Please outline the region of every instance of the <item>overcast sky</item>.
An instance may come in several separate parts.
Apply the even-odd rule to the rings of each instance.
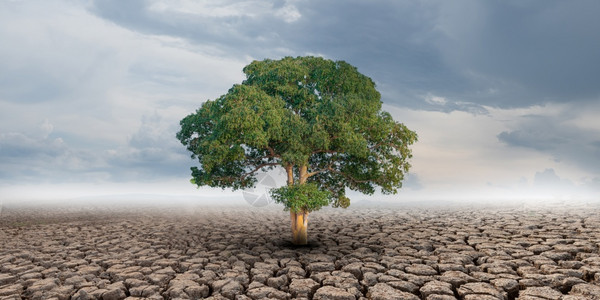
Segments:
[[[600,81],[600,1],[258,1],[142,1],[0,0],[0,200],[122,194],[190,195],[201,198],[224,195],[241,198],[240,192],[231,194],[204,189],[198,191],[188,182],[193,161],[175,138],[179,120],[196,109],[207,99],[214,99],[244,79],[242,68],[253,60],[310,55],[349,62],[376,82],[386,110],[420,135],[414,149],[413,167],[400,194],[386,199],[402,201],[426,199],[497,199],[510,198],[597,199],[600,194]],[[353,194],[353,200],[374,199]]]

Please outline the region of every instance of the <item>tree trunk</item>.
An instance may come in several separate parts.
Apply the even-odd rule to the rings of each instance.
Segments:
[[[302,184],[306,183],[306,182],[308,178],[307,166],[306,165],[302,165],[299,170],[299,183]]]
[[[291,164],[287,164],[285,167],[287,175],[287,185],[290,186],[294,184],[293,171],[293,165]]]
[[[308,212],[297,212],[290,211],[291,216],[293,240],[292,241],[294,245],[307,245],[307,230]]]

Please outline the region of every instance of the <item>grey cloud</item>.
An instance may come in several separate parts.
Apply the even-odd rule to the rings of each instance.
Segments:
[[[146,115],[142,117],[142,122],[139,129],[133,134],[129,141],[129,145],[135,148],[141,149],[146,148],[160,147],[165,145],[170,145],[172,146],[175,140],[172,132],[169,137],[169,128],[161,124],[162,118],[156,113],[149,116]],[[168,135],[169,139],[165,141]]]
[[[32,104],[49,101],[54,101],[58,99],[68,91],[67,86],[59,80],[46,75],[47,74],[40,74],[34,70],[21,71],[17,72],[4,72],[0,73],[0,98],[20,103],[28,103]],[[23,85],[23,78],[26,78],[31,84]]]
[[[548,168],[541,172],[536,172],[534,176],[534,186],[543,187],[552,187],[556,188],[565,187],[573,187],[573,183],[571,181],[561,178],[556,174],[554,169]]]
[[[0,152],[0,176],[4,182],[77,181],[117,180],[121,179],[136,180],[135,176],[126,174],[139,173],[142,180],[156,179],[176,175],[189,176],[189,155],[183,153],[185,149],[174,147],[176,124],[168,128],[163,127],[164,119],[156,123],[146,122],[143,128],[131,138],[128,144],[123,144],[133,119],[150,109],[168,110],[170,117],[198,95],[214,88],[210,86],[221,80],[223,72],[216,71],[200,79],[191,77],[198,71],[184,64],[204,65],[192,52],[168,38],[164,40],[150,36],[137,36],[95,17],[74,3],[57,1],[0,1],[0,38],[3,42],[0,52]],[[35,128],[35,123],[44,118],[51,118],[58,125],[56,131],[51,128]],[[119,2],[118,11],[126,12],[122,6],[135,5],[135,1]],[[178,53],[187,54],[194,61],[171,57]],[[222,68],[229,69],[232,64],[224,60]],[[214,65],[219,65],[221,60],[218,56]],[[161,131],[155,133],[157,123]],[[195,104],[205,99],[196,99]]]
[[[151,34],[166,34],[188,39],[197,44],[215,46],[223,52],[242,57],[248,55],[257,59],[277,57],[287,55],[321,54],[334,59],[344,59],[355,65],[363,72],[372,77],[381,85],[402,91],[398,98],[386,100],[405,106],[418,106],[422,101],[419,96],[436,86],[439,93],[445,93],[450,90],[467,88],[466,81],[444,64],[438,50],[434,46],[420,40],[430,34],[434,25],[427,12],[417,4],[393,2],[381,2],[376,5],[361,1],[337,2],[306,2],[296,6],[302,16],[296,21],[289,24],[268,14],[260,18],[236,17],[195,17],[149,11],[150,2],[128,3],[128,9],[122,9],[121,2],[97,1],[91,9],[96,14],[127,28]]]
[[[592,141],[594,142],[590,142],[590,147],[592,147],[600,157],[600,141]]]
[[[562,194],[578,193],[581,195],[592,195],[594,198],[600,190],[600,177],[586,178],[581,184],[575,184],[570,180],[560,177],[553,168],[548,168],[543,171],[536,172],[534,176],[533,187],[538,189],[540,191],[551,192],[553,191]]]
[[[213,45],[219,48],[215,51],[222,53],[232,51],[239,54],[244,52],[238,49],[244,49],[253,45],[254,49],[259,49],[263,46],[272,46],[267,42],[272,42],[273,36],[269,36],[269,32],[286,22],[268,14],[262,15],[260,19],[243,15],[219,16],[206,16],[174,11],[159,11],[151,9],[152,5],[158,3],[154,1],[130,1],[126,3],[111,0],[109,1],[93,1],[89,10],[101,17],[132,30],[148,34],[154,34],[178,37],[187,39],[203,45]],[[226,6],[232,2],[224,1],[219,5]]]
[[[145,148],[141,149],[119,149],[116,153],[108,155],[107,162],[110,167],[110,180],[117,181],[144,181],[159,180],[166,177],[177,178],[182,178],[189,177],[189,168],[192,164],[189,160],[189,156],[178,153],[173,153],[165,149],[157,148]]]
[[[600,52],[600,40],[596,38],[595,28],[600,27],[600,19],[596,18],[600,3],[596,1],[581,1],[569,3],[557,1],[451,2],[445,1],[413,2],[381,1],[376,3],[360,1],[310,1],[296,2],[296,8],[301,16],[294,22],[286,22],[267,12],[259,18],[244,16],[211,16],[151,11],[152,1],[132,1],[125,4],[120,1],[96,1],[90,9],[98,15],[128,28],[151,34],[164,34],[185,38],[197,44],[210,45],[223,52],[242,57],[248,55],[258,59],[288,55],[322,54],[333,59],[343,59],[357,66],[361,71],[375,79],[382,89],[385,101],[400,106],[431,110],[441,109],[423,102],[422,95],[431,93],[449,98],[461,103],[473,103],[469,106],[447,106],[446,111],[471,109],[478,105],[501,107],[525,107],[546,102],[585,101],[596,98],[600,91],[596,78],[600,78],[600,62],[596,54]]]
[[[416,173],[408,173],[404,180],[402,184],[403,188],[406,188],[412,190],[422,190],[424,187],[419,177]]]
[[[567,123],[577,110],[572,107],[567,109],[561,116],[552,116],[530,115],[517,120],[517,129],[510,131],[505,131],[498,134],[497,137],[500,141],[510,146],[534,149],[553,156],[555,160],[570,164],[574,164],[588,171],[598,174],[600,167],[600,148],[597,144],[597,139],[600,135],[600,132],[590,129],[582,129]]]
[[[434,1],[417,2],[395,1],[252,1],[261,8],[246,7],[248,11],[240,10],[239,1],[218,1],[206,5],[231,6],[234,13],[215,15],[156,9],[157,0],[88,1],[87,12],[73,6],[73,2],[0,1],[0,41],[0,102],[2,117],[0,136],[0,176],[4,180],[85,180],[160,180],[169,177],[189,177],[189,166],[195,164],[174,137],[182,111],[193,111],[207,96],[213,97],[223,92],[240,78],[238,65],[250,59],[276,58],[286,55],[322,55],[328,58],[345,60],[376,81],[385,103],[400,107],[443,112],[462,111],[485,115],[490,107],[524,107],[547,102],[563,102],[574,107],[599,98],[600,39],[596,38],[600,2],[518,1],[488,2]],[[496,137],[509,146],[524,147],[550,154],[557,160],[572,163],[596,175],[600,169],[600,134],[596,131],[564,124],[575,117],[571,115],[533,116],[508,121],[513,126]],[[28,131],[37,121],[56,116],[58,128],[45,134],[32,134]],[[140,115],[156,109],[161,113],[145,117],[137,131],[132,124]],[[419,177],[408,174],[405,184],[407,188],[420,188]],[[446,102],[427,102],[427,95],[442,97]]]
[[[184,147],[180,145],[174,135],[177,130],[177,124],[170,124],[156,113],[142,118],[142,123],[139,128],[131,137],[129,141],[128,147],[123,147],[110,151],[106,159],[112,170],[111,176],[113,180],[155,180],[166,176],[181,177],[189,176],[189,167],[194,164],[190,159]]]
[[[102,149],[101,145],[86,145],[86,139],[76,136],[63,135],[61,131],[52,131],[52,124],[43,122],[38,133],[32,134],[17,132],[0,133],[0,178],[6,182],[82,182],[89,181],[94,182],[107,180],[116,182],[123,181],[147,181],[158,180],[170,177],[181,178],[189,177],[189,167],[194,163],[174,136],[177,124],[170,124],[158,115],[144,116],[141,124],[137,131],[130,137],[128,144],[112,149],[106,146]],[[75,145],[70,145],[63,139],[76,141]]]
[[[18,132],[0,133],[0,155],[5,162],[13,160],[18,161],[25,159],[38,158],[55,158],[64,154],[68,150],[62,139],[58,138],[52,139],[47,138],[37,139]]]
[[[491,105],[505,107],[520,107],[547,102],[578,101],[587,101],[595,99],[598,95],[599,88],[596,79],[600,74],[600,61],[595,53],[600,52],[600,41],[595,37],[597,28],[600,24],[597,14],[600,10],[600,3],[596,1],[580,1],[572,4],[560,1],[503,1],[478,3],[478,9],[469,9],[472,3],[454,2],[443,4],[442,12],[455,12],[439,19],[447,38],[436,41],[443,51],[447,61],[456,68],[473,73],[481,83],[497,90],[498,97],[490,97]],[[468,100],[477,101],[475,94]],[[519,92],[506,92],[505,89]]]
[[[0,50],[0,100],[22,104],[38,104],[42,102],[62,102],[85,101],[91,106],[99,97],[89,99],[91,95],[99,94],[114,78],[113,70],[119,67],[108,63],[118,54],[99,43],[90,46],[91,38],[85,35],[72,32],[63,24],[77,19],[60,9],[65,7],[65,3],[37,3],[26,1],[11,2],[5,1],[0,4],[0,17],[4,30],[0,30],[0,38],[3,42],[3,46]],[[43,16],[37,14],[45,8],[44,4],[52,6]],[[80,26],[80,24],[70,24],[69,26]]]
[[[103,172],[100,163],[95,156],[84,150],[73,149],[59,137],[54,137],[53,135],[40,137],[17,132],[0,133],[0,177],[5,182],[59,182],[84,180],[96,177]]]
[[[600,191],[600,177],[595,177],[590,180],[585,184],[588,188],[593,190]]]
[[[542,151],[552,150],[568,143],[568,139],[566,137],[558,136],[554,133],[541,128],[524,128],[526,129],[511,131],[506,131],[502,132],[497,136],[499,140],[509,145],[535,149]]]

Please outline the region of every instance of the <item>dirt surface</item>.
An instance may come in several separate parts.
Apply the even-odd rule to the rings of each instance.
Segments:
[[[309,216],[309,246],[297,248],[290,244],[291,234],[289,214],[278,209],[188,207],[184,209],[149,209],[30,208],[4,207],[0,216],[0,299],[264,299],[419,299],[434,300],[457,299],[600,299],[600,218],[598,206],[585,205],[580,207],[535,209],[531,208],[376,208],[324,209]]]

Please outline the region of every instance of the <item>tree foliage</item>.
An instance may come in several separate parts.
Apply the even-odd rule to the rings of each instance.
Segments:
[[[368,194],[373,194],[378,186],[384,194],[396,193],[410,165],[408,159],[412,156],[409,146],[417,140],[417,135],[401,123],[394,121],[390,114],[381,110],[380,96],[372,80],[344,61],[333,61],[317,57],[288,57],[278,60],[254,61],[243,69],[247,80],[233,86],[226,94],[214,100],[208,100],[194,113],[182,119],[177,137],[199,162],[200,167],[192,167],[192,182],[200,186],[206,186],[237,189],[254,186],[256,173],[280,166],[288,170],[288,186],[272,192],[273,196],[294,211],[313,211],[324,205],[347,207],[350,201],[345,195],[346,188]]]
[[[324,206],[328,205],[331,201],[331,193],[328,191],[319,189],[319,187],[316,183],[312,182],[311,183],[290,185],[271,190],[271,195],[277,203],[281,203],[285,206],[286,210],[290,210],[295,212],[304,211],[308,211],[306,212],[317,210]]]

